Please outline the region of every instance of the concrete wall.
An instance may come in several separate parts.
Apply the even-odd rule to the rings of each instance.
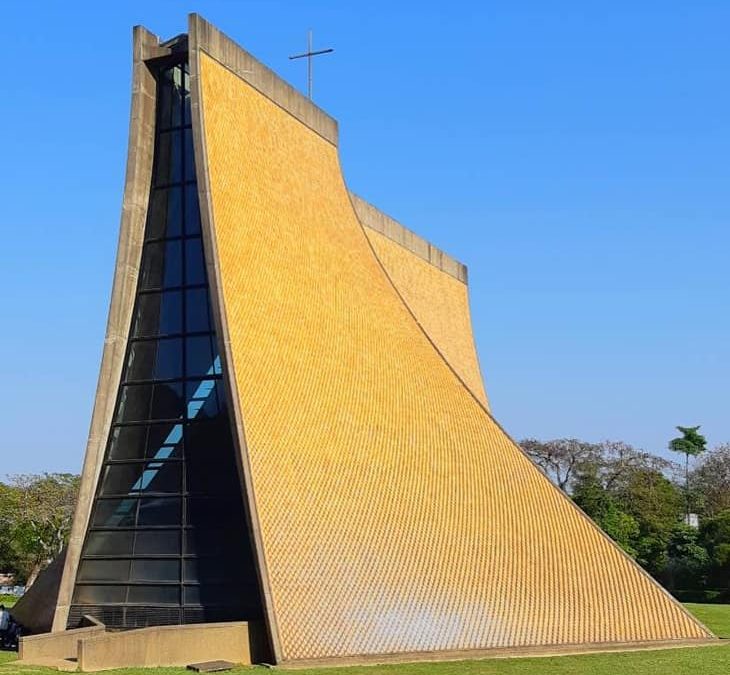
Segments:
[[[201,59],[210,51],[210,56],[218,59],[222,66],[235,73],[279,106],[285,106],[287,96],[277,95],[286,93],[288,85],[280,84],[276,76],[195,13],[189,15],[188,40],[190,76],[192,126],[202,234],[209,287],[209,296],[216,332],[222,344],[221,359],[224,384],[231,411],[232,432],[246,511],[250,537],[252,541],[260,590],[266,619],[263,625],[261,641],[266,651],[271,651],[271,661],[276,662],[280,649],[266,564],[263,548],[247,450],[245,434],[231,351],[231,339],[221,286],[221,274],[210,192],[210,175],[204,128],[200,70]],[[321,136],[336,145],[337,137],[337,125],[312,104],[304,101],[293,92],[289,100],[297,104],[294,108],[308,113],[296,117]]]
[[[65,548],[38,577],[35,582],[25,593],[11,610],[12,617],[27,631],[34,633],[44,633],[51,630],[61,582],[66,556]]]
[[[105,628],[102,624],[88,627],[53,633],[21,637],[19,644],[19,659],[30,662],[34,660],[52,659],[72,659],[77,657],[78,642],[82,639],[96,637],[105,633]]]
[[[241,664],[251,664],[251,653],[248,626],[245,622],[152,627],[138,630],[110,633],[80,641],[78,645],[78,666],[81,671],[94,671],[132,667],[182,666],[193,663],[214,660],[225,660]]]

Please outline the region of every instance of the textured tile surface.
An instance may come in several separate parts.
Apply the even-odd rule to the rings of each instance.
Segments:
[[[488,404],[474,342],[469,309],[468,290],[466,284],[436,267],[381,233],[366,227],[365,232],[388,275],[419,323],[443,356],[478,399],[487,407]]]
[[[201,54],[201,81],[214,227],[231,348],[274,613],[284,660],[402,652],[595,642],[623,642],[705,637],[703,629],[602,535],[521,453],[456,377],[416,323],[378,263],[355,216],[341,176],[336,148],[214,61]]]

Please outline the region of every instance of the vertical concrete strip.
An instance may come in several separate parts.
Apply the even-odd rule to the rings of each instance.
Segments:
[[[160,54],[158,38],[140,25],[133,29],[133,63],[131,112],[126,173],[118,248],[110,307],[100,372],[82,474],[80,492],[69,542],[52,628],[55,632],[65,629],[73,592],[78,565],[114,410],[127,342],[140,263],[153,160],[156,86],[154,78],[144,61]]]
[[[225,305],[221,288],[221,272],[214,233],[215,223],[210,194],[210,180],[205,138],[199,61],[201,52],[207,45],[214,44],[218,55],[226,54],[230,65],[235,65],[242,56],[227,45],[232,43],[198,15],[190,14],[188,40],[191,96],[191,111],[196,172],[201,218],[201,226],[212,310],[217,333],[220,337],[222,370],[231,413],[232,434],[236,448],[236,454],[251,540],[253,544],[259,584],[273,660],[278,663],[282,657],[276,619],[261,536],[239,396],[233,369],[230,334]]]

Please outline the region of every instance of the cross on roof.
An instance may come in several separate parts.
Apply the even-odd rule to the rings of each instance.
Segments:
[[[303,58],[307,58],[307,74],[308,78],[307,83],[307,94],[309,99],[312,100],[312,81],[313,77],[312,72],[312,57],[332,52],[335,50],[331,48],[314,51],[312,49],[312,31],[308,30],[308,39],[307,50],[305,53],[289,56],[290,61],[291,60]]]

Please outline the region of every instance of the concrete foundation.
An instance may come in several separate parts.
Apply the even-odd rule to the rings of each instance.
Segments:
[[[110,633],[79,641],[78,648],[78,666],[81,671],[95,671],[128,667],[184,666],[191,663],[218,659],[244,664],[251,664],[248,627],[246,622],[152,627],[138,630]]]
[[[223,660],[248,666],[262,657],[262,632],[255,625],[251,631],[247,622],[218,623],[151,627],[128,631],[110,632],[100,625],[21,638],[19,650],[20,664],[52,667],[63,670],[88,672],[131,667],[185,666],[192,663],[216,660]]]
[[[78,642],[105,634],[106,630],[103,625],[96,625],[87,627],[58,632],[21,637],[19,643],[19,660],[30,663],[48,659],[56,659],[75,660],[78,655]]]

